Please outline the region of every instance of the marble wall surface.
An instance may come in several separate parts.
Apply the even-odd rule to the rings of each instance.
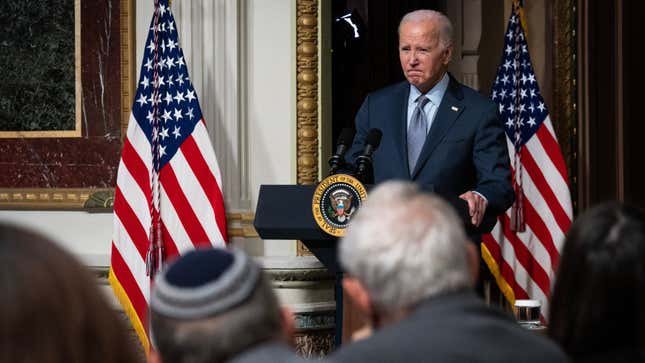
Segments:
[[[0,3],[0,23],[2,27],[0,34],[0,68],[2,72],[2,82],[0,82],[0,131],[22,131],[71,130],[75,128],[75,25],[74,0],[55,0],[45,1],[28,0],[24,1],[5,1]]]
[[[80,132],[75,137],[24,137],[17,135],[2,138],[0,142],[0,188],[68,188],[111,187],[115,185],[116,172],[120,154],[121,100],[120,7],[120,0],[80,1],[80,73],[81,94],[80,99]],[[25,68],[12,70],[10,74],[2,77],[24,78],[35,71]],[[35,103],[28,106],[35,114],[45,112],[51,105],[44,103]],[[69,92],[74,93],[73,85],[71,90],[49,93],[54,98],[67,97]],[[47,6],[56,6],[60,1],[29,1]],[[51,43],[59,42],[60,47],[68,48],[68,40],[52,39]],[[61,87],[70,82],[63,80],[76,73],[72,72],[61,79]],[[9,6],[18,2],[3,2],[3,7]],[[70,105],[64,102],[65,112],[69,112]],[[53,75],[45,71],[50,82]],[[74,0],[64,0],[68,3],[74,4]],[[34,18],[25,21],[34,22]],[[55,43],[47,46],[56,47]],[[56,127],[67,127],[62,124]]]

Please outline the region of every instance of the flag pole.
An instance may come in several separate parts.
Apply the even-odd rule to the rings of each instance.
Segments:
[[[158,101],[160,84],[159,77],[159,66],[158,37],[160,10],[159,5],[159,0],[155,0],[155,4],[153,30],[154,38],[153,42],[154,47],[153,52],[154,56],[153,65],[153,81],[152,104],[153,116],[152,129],[151,147],[153,163],[153,168],[151,178],[151,198],[150,213],[151,211],[150,242],[146,257],[146,273],[152,279],[157,271],[161,269],[163,257],[163,249],[161,237],[160,218],[160,203],[159,198],[160,194],[159,173],[160,162],[159,149],[159,112]]]
[[[524,194],[523,190],[522,153],[523,150],[521,136],[521,132],[522,122],[520,112],[517,112],[513,121],[514,133],[514,144],[516,151],[513,163],[513,187],[516,197],[511,209],[510,228],[512,232],[523,232],[526,230],[524,214]],[[521,51],[519,48],[520,37],[522,32],[517,30],[515,37],[515,57],[514,61],[515,71],[514,77],[515,81],[515,90],[519,90],[521,81],[520,56]],[[523,30],[524,17],[520,1],[516,0],[513,3],[513,10],[518,16],[519,20],[515,26]],[[515,108],[519,110],[521,101],[520,97],[516,97],[515,102]]]

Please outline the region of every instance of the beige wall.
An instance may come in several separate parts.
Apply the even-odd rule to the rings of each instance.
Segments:
[[[489,94],[502,56],[505,33],[512,5],[512,0],[460,0],[448,2],[447,13],[455,25],[455,36],[457,40],[455,47],[457,57],[453,58],[451,72],[468,85],[478,89],[484,94]],[[547,14],[550,10],[550,0],[532,0],[524,2],[528,31],[528,42],[532,63],[542,92],[548,102],[550,98],[551,86],[551,79],[548,73],[550,51],[548,38],[550,37],[547,27]]]

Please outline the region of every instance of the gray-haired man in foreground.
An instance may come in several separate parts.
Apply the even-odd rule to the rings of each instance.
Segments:
[[[202,363],[225,362],[247,363],[258,362],[300,362],[289,346],[293,332],[293,320],[289,312],[281,309],[269,283],[263,276],[259,266],[240,250],[213,249],[192,251],[180,257],[156,278],[151,297],[151,334],[155,349],[151,351],[148,359],[149,363]]]
[[[420,192],[412,183],[391,181],[383,183],[373,190],[353,220],[340,244],[339,257],[348,275],[343,281],[344,290],[370,321],[373,332],[368,338],[344,346],[332,357],[335,362],[562,362],[567,359],[557,346],[538,334],[523,329],[504,313],[488,307],[473,292],[479,260],[475,246],[467,241],[460,221],[449,205],[437,197]]]

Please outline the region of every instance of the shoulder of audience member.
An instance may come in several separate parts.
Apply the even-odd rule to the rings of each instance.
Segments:
[[[304,363],[308,361],[296,354],[291,347],[286,344],[278,342],[269,342],[242,352],[227,362],[228,363]]]
[[[395,325],[386,327],[376,332],[366,339],[344,345],[331,355],[331,362],[393,362],[402,358],[408,360],[412,357],[421,358],[426,354],[436,354],[440,357],[448,357],[452,356],[462,349],[474,348],[490,342],[490,350],[500,349],[503,356],[513,355],[513,362],[537,363],[542,362],[569,362],[567,355],[552,341],[540,332],[527,330],[519,326],[502,312],[495,309],[490,309],[487,323],[484,319],[481,324],[491,324],[487,327],[481,326],[480,332],[490,331],[501,334],[499,339],[482,336],[483,341],[478,341],[472,330],[451,329],[450,317],[451,313],[446,314],[446,319],[434,319],[435,326],[433,331],[422,329],[427,320],[414,315]],[[456,339],[463,339],[468,335],[474,344],[462,340],[463,345],[458,348],[443,345],[450,341]],[[438,344],[443,346],[430,350],[426,347],[418,346],[424,341],[428,344]],[[410,336],[402,341],[401,334],[416,334],[422,332],[423,338]],[[483,356],[481,361],[492,361]],[[397,354],[397,346],[401,351]],[[429,358],[437,358],[433,356],[425,356]],[[415,348],[419,348],[415,353]]]
[[[526,331],[529,335],[534,336],[535,342],[539,341],[541,342],[535,345],[535,350],[539,356],[532,359],[531,362],[569,362],[570,360],[564,351],[554,342],[550,339],[538,332]]]
[[[587,363],[616,362],[645,363],[645,353],[632,348],[625,348],[623,349],[617,349],[605,352],[595,352],[589,356],[572,358],[571,361],[577,363]]]

